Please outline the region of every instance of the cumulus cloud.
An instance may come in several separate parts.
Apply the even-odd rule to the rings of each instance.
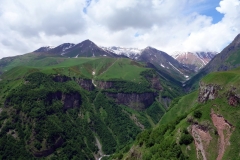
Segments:
[[[0,57],[11,56],[26,53],[34,50],[42,46],[51,45],[55,46],[65,42],[79,43],[85,39],[90,39],[99,45],[110,46],[115,45],[144,48],[148,46],[155,47],[168,53],[176,51],[216,51],[220,52],[240,31],[240,0],[222,0],[215,10],[224,15],[220,22],[213,24],[213,17],[206,16],[201,11],[206,6],[207,0],[174,0],[170,1],[164,0],[123,0],[119,1],[107,0],[53,0],[49,1],[45,0],[40,1],[24,0],[7,0],[9,1],[0,0],[1,4],[0,9]]]
[[[215,24],[210,24],[204,27],[199,30],[194,32],[189,36],[187,38],[183,43],[183,48],[185,48],[185,50],[190,50],[197,51],[201,50],[216,51],[220,52],[228,43],[232,41],[235,36],[240,33],[240,20],[239,22],[240,14],[240,1],[238,0],[223,0],[220,2],[220,6],[216,8],[220,13],[224,14],[224,16],[221,21]]]
[[[181,9],[180,5],[181,1],[175,1],[174,3],[169,1],[160,1],[154,0],[150,1],[142,0],[131,0],[133,1],[125,0],[118,1],[106,0],[99,1],[94,1],[88,9],[88,15],[94,20],[98,23],[106,25],[110,29],[114,31],[119,30],[123,30],[130,27],[138,29],[140,28],[147,29],[151,27],[156,24],[161,25],[172,19],[174,17],[178,16],[178,13],[180,13]],[[173,11],[170,15],[168,11]]]

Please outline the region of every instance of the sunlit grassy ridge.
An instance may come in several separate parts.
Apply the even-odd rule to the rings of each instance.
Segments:
[[[206,83],[212,83],[222,85],[226,85],[228,84],[235,85],[239,84],[240,80],[240,68],[237,68],[237,69],[225,72],[216,72],[209,74],[202,79],[203,82]]]
[[[5,74],[4,73],[2,77],[14,79],[21,76],[26,75],[35,71],[40,71],[44,73],[51,74],[60,74],[72,77],[81,77],[89,79],[105,80],[114,79],[118,79],[138,82],[142,79],[140,75],[141,71],[149,70],[141,64],[126,58],[116,58],[118,59],[112,58],[83,58],[85,57],[77,58],[50,57],[37,57],[32,54],[30,54],[25,57],[15,60],[8,65],[5,69],[10,71]],[[27,61],[23,63],[24,59]],[[32,60],[30,62],[29,58]]]

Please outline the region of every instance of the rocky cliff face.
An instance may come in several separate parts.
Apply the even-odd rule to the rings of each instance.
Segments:
[[[137,110],[141,110],[145,109],[151,105],[154,102],[156,95],[157,97],[156,93],[152,92],[140,93],[115,93],[105,92],[107,96],[112,98],[115,99],[116,103],[125,105]],[[64,109],[72,108],[77,106],[79,104],[80,96],[74,93],[75,94],[69,94],[65,95],[59,92],[52,94],[48,96],[50,101],[52,100],[50,99],[55,99],[62,100],[64,104]],[[90,79],[82,79],[73,77],[73,80],[78,83],[81,87],[89,91],[94,90],[95,87]],[[98,89],[105,90],[110,89],[115,87],[115,82],[113,81],[94,81],[95,84]],[[150,82],[152,88],[159,91],[163,89],[160,83],[159,78],[155,77],[156,78],[151,78],[147,80]],[[54,81],[59,82],[64,82],[72,80],[70,77],[59,75],[55,75],[53,78]]]
[[[199,85],[199,92],[198,101],[201,103],[203,103],[207,101],[208,100],[212,100],[216,98],[217,98],[219,89],[220,90],[221,88],[222,90],[221,86],[214,84],[205,84],[202,82],[200,82]],[[229,105],[232,106],[237,106],[240,102],[240,94],[237,93],[235,87],[232,87],[231,89],[227,91],[227,95],[223,95],[225,96],[227,100]]]
[[[94,90],[95,87],[94,86],[92,82],[92,80],[88,79],[74,78],[74,79],[80,86],[86,90],[90,91]]]
[[[80,86],[86,90],[90,91],[94,90],[94,85],[92,84],[92,80],[88,79],[79,78],[73,77],[73,80],[77,82]],[[54,75],[53,78],[54,81],[57,82],[66,82],[72,80],[71,78],[64,75]]]
[[[125,105],[136,110],[141,110],[145,109],[151,105],[154,101],[156,96],[153,92],[148,92],[150,93],[106,93],[107,96],[112,98],[116,100],[115,101],[116,103]]]
[[[202,82],[200,82],[199,85],[199,92],[198,101],[201,103],[206,102],[208,100],[212,100],[216,98],[218,93],[218,91],[220,88],[220,86],[215,84],[207,84],[207,85]]]
[[[97,81],[95,82],[97,87],[97,88],[102,89],[109,89],[113,87],[114,86],[114,82],[112,81]]]
[[[66,110],[72,108],[79,107],[81,104],[81,96],[78,92],[70,93],[65,94],[65,93],[60,92],[56,92],[54,93],[50,93],[48,94],[47,99],[46,101],[51,104],[53,100],[61,100],[63,104],[63,109]]]

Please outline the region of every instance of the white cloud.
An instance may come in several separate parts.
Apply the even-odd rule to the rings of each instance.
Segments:
[[[9,1],[0,0],[1,5],[0,8],[0,57],[11,56],[26,53],[34,50],[42,46],[51,45],[55,46],[65,42],[79,43],[85,39],[89,39],[100,45],[110,46],[115,45],[144,48],[147,46],[152,46],[169,53],[177,50],[184,51],[198,51],[202,50],[217,51],[221,51],[240,31],[240,0],[222,0],[216,10],[224,15],[223,19],[219,22],[215,24],[212,23],[212,17],[201,15],[200,12],[207,2],[206,0],[174,0],[170,1],[164,0],[123,0],[119,1],[107,0],[92,0],[90,4],[84,0],[53,0],[49,1],[45,0],[40,1],[24,0],[7,0]]]
[[[220,52],[227,44],[231,42],[236,35],[240,33],[240,1],[238,0],[224,0],[220,2],[220,6],[216,8],[219,12],[224,14],[224,16],[222,20],[216,24],[211,24],[206,26],[202,28],[198,31],[194,32],[184,41],[183,46],[186,50],[191,50],[196,51],[203,50],[216,51]]]

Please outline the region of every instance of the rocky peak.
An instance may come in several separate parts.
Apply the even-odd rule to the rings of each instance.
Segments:
[[[81,45],[83,48],[90,47],[97,47],[97,45],[88,39],[86,40],[85,40],[77,45]]]

